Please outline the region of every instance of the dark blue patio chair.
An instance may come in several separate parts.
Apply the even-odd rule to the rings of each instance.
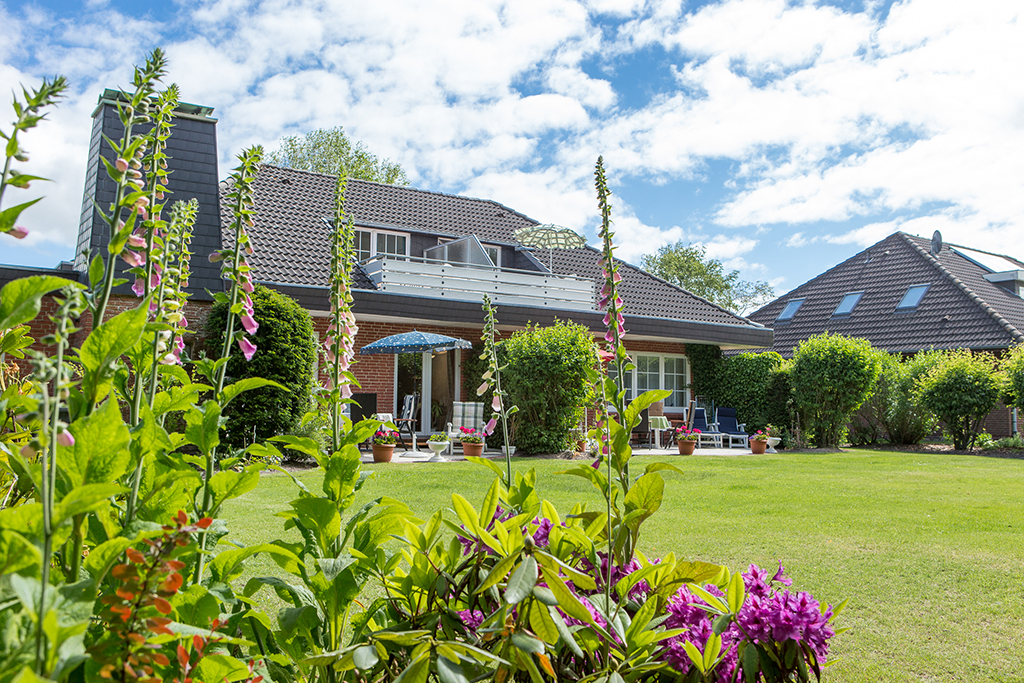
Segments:
[[[704,442],[709,441],[713,447],[723,448],[723,435],[717,429],[717,425],[708,423],[705,408],[694,408],[692,429],[699,430],[698,443],[698,447],[704,447]]]
[[[729,449],[735,446],[746,448],[748,445],[749,434],[745,431],[745,423],[738,423],[735,409],[726,407],[716,408],[715,415],[715,419],[718,429],[729,442]]]

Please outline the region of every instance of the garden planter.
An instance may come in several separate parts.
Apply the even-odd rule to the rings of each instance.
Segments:
[[[586,441],[582,440],[576,441],[576,452],[585,453],[587,449]]]
[[[484,443],[462,443],[464,457],[479,457],[483,455]]]
[[[768,443],[767,441],[751,440],[749,442],[751,450],[753,454],[764,454],[766,451]]]
[[[681,440],[677,442],[678,450],[680,455],[693,455],[697,442],[692,440]]]
[[[449,442],[447,441],[440,442],[436,441],[428,441],[427,445],[433,453],[433,455],[428,462],[448,462],[442,455],[449,447]]]
[[[769,453],[775,453],[779,452],[774,448],[780,443],[781,439],[778,437],[769,437],[767,442],[769,447],[766,452]]]
[[[382,463],[385,462],[391,462],[395,446],[394,444],[373,444],[372,446],[373,458],[374,462]]]

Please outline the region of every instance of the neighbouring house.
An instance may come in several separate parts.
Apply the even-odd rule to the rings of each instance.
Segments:
[[[359,327],[357,348],[394,333],[416,329],[478,341],[483,329],[482,295],[488,293],[496,304],[500,333],[506,335],[531,323],[550,324],[559,319],[586,325],[596,336],[604,333],[603,314],[595,308],[602,278],[597,249],[534,251],[517,242],[513,231],[539,223],[497,202],[352,179],[347,184],[345,207],[354,220],[360,261],[354,274],[354,309]],[[713,344],[729,350],[771,346],[772,330],[738,316],[624,262],[622,292],[626,305],[626,345],[638,367],[628,380],[630,395],[657,387],[673,391],[664,408],[666,416],[681,415],[690,398],[690,368],[686,356],[687,344]],[[328,322],[329,239],[335,194],[335,177],[264,164],[254,185],[258,215],[250,232],[257,250],[249,260],[256,281],[292,297],[312,313],[317,334],[323,338]],[[187,105],[180,108],[170,146],[170,188],[176,198],[198,197],[202,208],[195,228],[190,320],[199,325],[212,303],[208,291],[224,289],[217,269],[206,257],[231,240],[230,217],[218,200],[228,189],[217,178],[216,122],[210,108]],[[460,351],[401,361],[399,356],[362,356],[353,368],[364,394],[374,395],[377,411],[399,413],[406,393],[421,393],[433,400],[421,402],[420,431],[430,431],[431,403],[474,399],[462,392]],[[115,92],[107,90],[96,107],[78,249],[106,249],[106,227],[91,206],[111,203],[113,187],[98,158],[112,152],[102,138],[120,135]],[[0,284],[16,277],[44,272],[84,281],[85,258],[80,256],[54,270],[0,267]],[[118,290],[113,311],[138,304],[126,285]]]
[[[875,347],[894,353],[911,354],[921,350],[964,348],[1001,354],[1024,339],[1024,262],[1015,258],[943,242],[937,231],[931,240],[898,231],[749,315],[750,319],[775,330],[773,350],[790,358],[797,343],[825,331],[869,339]],[[1016,412],[1001,406],[986,419],[986,429],[996,437],[1017,433]]]

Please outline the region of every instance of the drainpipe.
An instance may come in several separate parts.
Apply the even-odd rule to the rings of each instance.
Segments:
[[[1014,406],[1011,413],[1011,434],[1015,437],[1019,435],[1018,428],[1018,408]]]

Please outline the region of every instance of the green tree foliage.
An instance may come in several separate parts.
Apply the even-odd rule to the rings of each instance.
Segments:
[[[723,361],[720,347],[711,345],[687,344],[686,353],[691,365],[692,387],[694,395],[705,396],[714,396],[716,390],[719,385],[717,378],[720,365]]]
[[[266,155],[266,163],[331,175],[343,175],[353,178],[395,185],[408,185],[409,181],[403,168],[396,162],[381,158],[369,151],[361,141],[352,141],[340,126],[312,131],[303,136],[290,136],[282,139],[280,147]]]
[[[224,413],[229,417],[223,442],[238,447],[253,443],[254,428],[257,441],[294,430],[310,404],[313,366],[317,351],[310,315],[291,298],[257,284],[252,296],[255,311],[254,316],[260,327],[254,338],[258,350],[250,362],[246,362],[238,345],[233,345],[226,373],[234,380],[255,377],[273,380],[286,387],[289,391],[268,387],[252,390],[234,400]],[[206,326],[209,348],[220,349],[227,311],[227,304],[214,304]]]
[[[741,313],[759,308],[774,298],[774,290],[767,282],[741,280],[739,270],[726,273],[722,263],[715,259],[707,258],[705,245],[684,245],[681,241],[663,247],[655,254],[643,255],[640,265],[649,272],[735,313]]]
[[[510,403],[518,406],[519,412],[512,417],[515,446],[528,454],[556,452],[564,449],[570,430],[576,428],[584,415],[591,394],[586,372],[596,361],[592,337],[585,326],[559,321],[552,327],[532,326],[517,332],[499,345],[504,350],[502,361],[508,364],[501,377]]]
[[[880,352],[881,371],[870,396],[857,412],[851,423],[850,430],[851,442],[861,444],[876,443],[883,439],[889,443],[906,445],[917,443],[938,427],[933,413],[922,405],[918,399],[917,382],[945,357],[945,352],[931,349],[906,358]]]
[[[1003,368],[1006,378],[1006,389],[1009,399],[1006,403],[1011,403],[1024,410],[1024,343],[1012,348],[1003,361]]]
[[[973,354],[968,350],[962,349],[948,353],[925,374],[918,383],[919,399],[926,409],[930,409],[945,425],[952,436],[956,450],[965,450],[972,447],[982,421],[996,405],[1002,391],[1002,378],[997,370],[995,358],[988,353]]]
[[[747,431],[751,432],[764,428],[775,419],[770,393],[774,378],[774,370],[784,361],[780,354],[773,352],[759,353],[744,353],[724,359],[719,365],[717,375],[717,391],[713,394],[716,405],[736,408],[738,419],[747,424]]]
[[[826,333],[812,337],[800,343],[795,352],[790,376],[796,402],[806,419],[806,428],[817,447],[838,447],[853,414],[868,397],[880,371],[881,363],[877,352],[866,339],[853,338]]]

